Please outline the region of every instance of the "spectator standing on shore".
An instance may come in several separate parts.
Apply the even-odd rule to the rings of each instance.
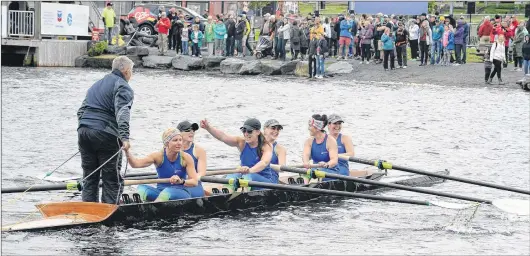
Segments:
[[[236,31],[234,39],[235,39],[235,44],[237,53],[237,57],[244,57],[243,50],[243,41],[244,33],[246,28],[246,24],[242,19],[240,15],[236,20]]]
[[[395,70],[395,66],[394,61],[395,61],[394,50],[395,40],[390,28],[386,27],[384,32],[381,38],[381,42],[383,43],[383,49],[384,53],[383,62],[384,70],[388,72],[388,66],[389,56],[390,58],[390,66],[391,70]]]
[[[340,22],[339,46],[339,55],[338,59],[343,58],[341,59],[346,59],[346,50],[349,46],[351,41],[351,32],[352,26],[351,17],[347,17]]]
[[[310,31],[307,20],[303,20],[300,29],[301,33],[300,34],[300,46],[301,60],[304,60],[306,55],[308,54],[308,52],[310,41]]]
[[[285,61],[286,56],[286,52],[285,48],[287,43],[290,39],[290,36],[291,26],[287,19],[285,18],[284,18],[282,26],[277,29],[278,33],[281,34],[281,38],[279,40],[279,46],[278,44],[279,50],[279,56],[280,60]]]
[[[462,55],[464,44],[464,33],[465,29],[464,27],[464,23],[461,19],[456,23],[458,24],[456,29],[455,36],[455,40],[456,60],[455,66],[462,64]]]
[[[181,55],[183,51],[182,44],[182,37],[181,37],[183,29],[184,29],[184,17],[181,13],[178,17],[178,18],[172,26],[172,29],[174,29],[175,45],[175,47],[174,45],[177,54],[179,54],[180,51]]]
[[[208,53],[209,56],[213,56],[215,54],[214,47],[214,43],[215,35],[214,30],[215,24],[212,16],[208,16],[207,19],[207,23],[205,26],[205,40],[207,45]]]
[[[322,25],[321,26],[321,21],[320,17],[315,17],[314,24],[312,28],[310,30],[310,36],[311,40],[314,38],[319,39],[320,37],[320,35],[324,35],[324,29]]]
[[[338,40],[338,36],[340,33],[340,28],[339,29],[339,33],[337,33],[336,27],[340,27],[340,23],[339,25],[337,19],[338,18],[334,18],[331,23],[330,26],[331,32],[331,36],[329,42],[329,56],[332,57],[337,57]]]
[[[102,19],[105,25],[105,34],[108,45],[112,45],[112,32],[114,25],[116,21],[116,16],[112,6],[113,6],[113,4],[109,2],[106,6],[102,13]]]
[[[224,39],[226,34],[226,27],[222,20],[218,18],[215,25],[214,30],[214,34],[215,34],[214,38],[215,54],[217,56],[222,56],[224,51],[223,44]]]
[[[371,53],[370,48],[374,33],[374,29],[371,25],[369,20],[365,20],[362,26],[360,36],[360,41],[362,53],[360,65],[361,63],[362,65],[366,58],[366,64],[369,64]],[[376,42],[374,39],[374,44],[375,46]]]
[[[291,33],[290,31],[291,43],[291,50],[294,54],[291,59],[291,61],[294,60],[298,59],[298,55],[300,51],[301,47],[301,44],[302,32],[300,29],[296,20],[294,20],[292,24]]]
[[[491,41],[490,36],[493,32],[493,26],[490,21],[490,17],[488,16],[487,15],[484,19],[483,23],[480,26],[478,30],[478,36],[480,40],[480,44],[489,44]]]
[[[318,39],[316,51],[316,68],[317,72],[315,77],[321,79],[324,77],[325,69],[325,58],[328,52],[328,48],[327,41],[324,35],[320,34],[322,35],[319,35],[320,38]]]
[[[430,64],[432,65],[437,64],[441,61],[440,60],[442,53],[442,38],[444,31],[444,27],[438,19],[435,19],[434,23],[432,26],[432,37],[433,39],[431,45],[431,59]]]
[[[523,67],[522,64],[523,62],[522,47],[524,43],[524,39],[525,35],[524,30],[524,25],[523,23],[519,23],[516,29],[515,35],[513,39],[513,49],[514,67],[514,71],[522,71]]]
[[[442,44],[443,46],[443,55],[442,66],[446,66],[450,65],[450,59],[451,57],[455,47],[454,42],[454,34],[452,26],[448,24],[444,26],[444,31]],[[487,82],[487,77],[486,80]]]
[[[168,33],[168,50],[174,50],[175,44],[174,26],[175,23],[178,17],[176,14],[176,10],[175,8],[171,8],[167,17],[170,21],[171,26]]]
[[[311,78],[316,77],[317,73],[317,65],[316,52],[318,45],[318,41],[320,40],[315,37],[314,36],[311,40],[310,38],[308,53],[308,66],[309,78]]]
[[[489,78],[491,73],[492,67],[493,65],[491,60],[490,59],[490,48],[489,48],[485,50],[484,56],[484,60],[485,78],[485,83],[488,84],[489,84]]]
[[[492,44],[490,51],[490,60],[493,64],[494,65],[494,69],[490,76],[488,83],[491,84],[494,76],[497,75],[498,81],[500,85],[504,84],[501,77],[502,65],[502,63],[506,62],[505,47],[505,41],[504,34],[503,36],[502,34],[497,37],[496,41]]]
[[[396,32],[396,47],[397,61],[400,69],[401,68],[407,68],[407,46],[409,39],[409,34],[404,25],[402,21],[398,21],[398,28]]]
[[[410,45],[411,53],[412,60],[417,60],[418,58],[418,51],[419,51],[418,47],[419,31],[419,27],[416,20],[411,20],[411,24],[409,28],[409,36],[410,42],[409,40]]]
[[[524,72],[525,75],[529,75],[530,73],[530,35],[526,35],[525,37],[525,41],[522,48]]]
[[[350,40],[349,49],[349,57],[353,58],[355,46],[355,42],[354,38],[357,34],[358,29],[357,28],[357,22],[356,22],[354,14],[351,14],[350,16],[351,24],[352,24]]]
[[[331,30],[332,30],[330,21],[329,17],[326,17],[325,16],[323,25],[325,38],[326,39],[328,44],[327,44],[330,48],[331,49]]]
[[[422,66],[427,65],[428,57],[429,53],[428,51],[430,43],[431,45],[432,36],[432,32],[429,26],[428,20],[424,20],[421,24],[421,26],[419,30],[419,42],[420,56],[420,60],[421,62],[419,66]]]
[[[189,35],[191,31],[190,30],[190,25],[185,25],[183,29],[182,30],[181,35],[182,51],[182,55],[189,55]]]
[[[244,51],[245,51],[245,47],[247,48],[250,55],[252,55],[253,51],[251,46],[249,43],[249,39],[251,32],[251,26],[248,18],[246,14],[242,14],[242,19],[245,23],[245,29],[243,41],[243,56],[245,56]]]
[[[284,18],[283,14],[280,13],[277,17],[275,16],[276,23],[275,21],[274,26],[275,26],[274,30],[275,32],[274,41],[274,53],[275,55],[273,59],[277,59],[282,56],[281,55],[281,49],[283,42],[283,33],[278,30],[284,25],[283,17]]]
[[[161,17],[155,25],[155,26],[158,30],[159,55],[165,55],[168,47],[168,34],[169,30],[171,27],[171,23],[169,19],[167,17],[166,12],[162,12]]]
[[[204,37],[203,36],[202,31],[200,31],[199,27],[197,24],[193,24],[191,36],[190,40],[192,43],[192,56],[199,57],[203,57],[201,56],[201,52],[202,42]]]
[[[225,22],[226,30],[226,43],[225,56],[227,57],[234,56],[235,34],[236,36],[236,24],[234,18],[234,17],[231,13],[228,17]]]

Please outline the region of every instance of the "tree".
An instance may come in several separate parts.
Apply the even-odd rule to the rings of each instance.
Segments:
[[[266,6],[270,4],[273,1],[250,1],[249,6],[248,4],[249,9],[261,9]]]

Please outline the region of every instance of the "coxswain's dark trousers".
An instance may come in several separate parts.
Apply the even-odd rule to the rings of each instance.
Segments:
[[[99,190],[100,176],[102,181],[102,194],[101,203],[116,204],[120,197],[123,190],[123,180],[120,174],[122,156],[121,152],[115,155],[119,151],[121,147],[120,143],[117,137],[108,133],[82,126],[78,130],[78,145],[81,156],[83,174],[83,178],[90,176],[84,180],[83,184],[82,197],[83,202],[99,202]],[[90,174],[107,161],[109,160],[103,167],[91,175]]]

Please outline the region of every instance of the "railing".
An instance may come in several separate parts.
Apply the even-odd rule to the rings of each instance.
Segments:
[[[34,36],[34,11],[18,11],[10,10],[9,13],[8,26],[9,36],[25,36],[30,37]]]

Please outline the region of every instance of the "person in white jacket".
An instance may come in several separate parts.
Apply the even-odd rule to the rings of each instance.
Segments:
[[[492,72],[488,81],[491,85],[492,80],[496,73],[500,85],[504,84],[501,77],[502,65],[502,64],[506,62],[505,49],[505,38],[502,34],[498,36],[496,41],[492,44],[490,51],[490,61],[494,64],[494,68]]]
[[[412,60],[416,60],[418,57],[418,45],[419,31],[419,27],[417,24],[416,20],[410,20],[409,33],[409,40],[411,52]]]

